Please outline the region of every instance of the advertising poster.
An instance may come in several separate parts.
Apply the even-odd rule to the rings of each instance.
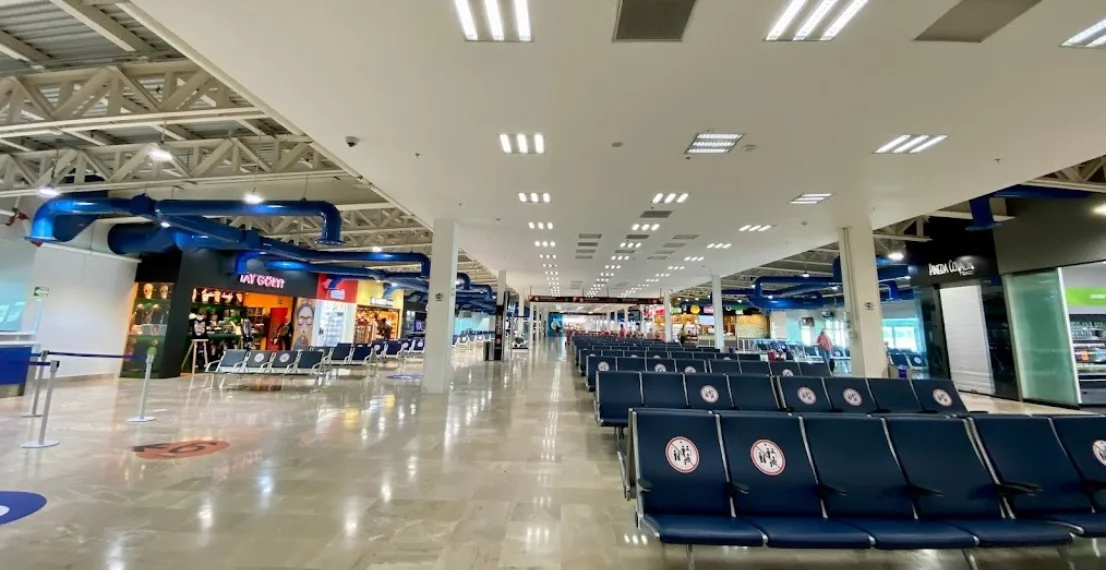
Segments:
[[[315,300],[300,298],[297,302],[293,320],[293,341],[291,350],[307,350],[312,344],[316,307]]]

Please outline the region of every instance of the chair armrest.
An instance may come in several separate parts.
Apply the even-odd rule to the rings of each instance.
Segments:
[[[1084,488],[1090,491],[1097,491],[1106,490],[1106,481],[1100,480],[1086,480],[1082,482]]]
[[[638,478],[637,483],[637,487],[643,492],[652,492],[652,487],[651,483],[647,480]]]
[[[738,482],[730,482],[729,485],[729,489],[731,496],[735,496],[739,494],[744,495],[748,495],[751,490],[749,486],[745,484]]]
[[[222,360],[221,358],[220,360],[209,362],[205,368],[205,372],[211,372],[212,370],[212,366],[219,367],[217,366],[221,364]]]
[[[1040,486],[1032,483],[1022,482],[1004,482],[995,484],[995,488],[999,495],[1010,497],[1022,495],[1035,495],[1043,489]]]
[[[944,493],[939,490],[927,487],[907,483],[907,492],[914,497],[927,497],[932,496],[943,497]]]

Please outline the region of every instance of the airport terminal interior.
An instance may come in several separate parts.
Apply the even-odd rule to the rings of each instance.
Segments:
[[[0,567],[5,570],[822,569],[1086,569],[1106,567],[1098,540],[1106,537],[1106,140],[1100,94],[1106,90],[1106,5],[1096,0],[58,0],[0,0]]]

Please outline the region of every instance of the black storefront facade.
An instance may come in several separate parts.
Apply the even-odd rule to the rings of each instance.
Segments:
[[[191,321],[194,307],[194,292],[198,289],[218,290],[229,297],[228,307],[233,307],[235,294],[256,293],[299,299],[315,299],[318,277],[314,273],[271,271],[265,268],[261,260],[252,260],[245,275],[234,275],[233,264],[237,251],[200,250],[184,252],[174,250],[170,252],[144,255],[136,273],[138,289],[128,337],[127,353],[133,355],[123,366],[122,375],[139,377],[144,369],[146,354],[154,354],[153,377],[160,378],[180,376],[185,358],[190,358],[191,340],[195,334]],[[289,307],[289,316],[295,307]]]
[[[991,231],[966,231],[968,222],[958,220],[930,220],[927,229],[932,241],[912,243],[907,246],[909,261],[914,268],[911,279],[926,346],[928,373],[931,377],[951,378],[961,391],[991,395],[1002,398],[1017,399],[1019,394],[1004,287],[999,274],[993,237]]]

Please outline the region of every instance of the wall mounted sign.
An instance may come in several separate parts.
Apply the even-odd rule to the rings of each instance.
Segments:
[[[978,255],[961,255],[952,257],[932,259],[931,261],[919,263],[915,275],[918,285],[931,285],[990,278],[997,275],[995,261],[991,258]]]
[[[616,297],[586,297],[582,296],[578,297],[562,296],[529,296],[529,302],[573,303],[576,304],[619,304],[642,305],[663,305],[663,299],[657,298],[638,298]]]
[[[338,279],[324,275],[319,275],[316,291],[316,298],[322,300],[327,300],[351,303],[356,302],[358,291],[358,281],[351,279]]]
[[[156,460],[188,458],[212,454],[226,449],[230,446],[229,442],[210,440],[192,440],[188,441],[140,445],[132,448],[140,458]]]
[[[370,297],[369,301],[370,305],[388,307],[394,307],[394,303],[392,300],[388,299],[374,297]]]
[[[1064,291],[1066,303],[1070,306],[1102,306],[1106,305],[1106,288],[1100,287],[1065,287]]]
[[[931,277],[948,275],[954,273],[962,277],[971,277],[975,275],[975,266],[970,256],[965,256],[958,259],[954,259],[943,263],[932,263],[928,265],[928,275]]]
[[[239,276],[239,283],[274,289],[283,289],[285,286],[285,281],[284,279],[271,276],[251,273],[247,273]]]

